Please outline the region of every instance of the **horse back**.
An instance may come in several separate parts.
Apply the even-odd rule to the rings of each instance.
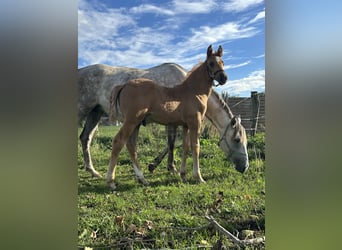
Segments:
[[[129,120],[133,122],[140,121],[146,119],[160,123],[170,123],[169,119],[172,119],[172,114],[174,110],[172,107],[172,103],[174,103],[174,99],[170,93],[169,88],[161,86],[152,80],[144,78],[138,78],[129,81],[121,87],[114,88],[111,100],[111,104],[119,108],[124,120]],[[167,122],[164,117],[165,113],[169,113]]]

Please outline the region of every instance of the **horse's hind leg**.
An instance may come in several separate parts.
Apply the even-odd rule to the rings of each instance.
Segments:
[[[167,125],[168,137],[168,162],[167,167],[169,171],[176,173],[177,171],[177,170],[174,164],[174,151],[176,136],[177,130],[177,126],[175,126],[169,125],[168,127]]]
[[[134,130],[136,128],[137,124],[127,123],[125,122],[116,135],[113,139],[112,144],[112,151],[108,170],[106,178],[108,186],[113,190],[115,190],[116,186],[114,182],[115,176],[115,172],[119,154],[126,143],[128,139]]]
[[[85,165],[85,169],[91,173],[93,177],[102,177],[101,174],[96,171],[93,165],[90,153],[90,148],[91,142],[99,122],[101,117],[104,113],[104,112],[100,106],[96,106],[88,115],[83,129],[82,132],[79,137],[82,145],[83,158],[84,158]]]
[[[149,183],[145,180],[145,179],[142,171],[137,159],[137,141],[140,125],[138,125],[134,130],[130,137],[128,139],[126,146],[131,158],[134,170],[138,181],[145,185]]]
[[[168,153],[169,149],[168,145],[166,145],[166,146],[163,150],[153,161],[153,162],[148,165],[148,168],[151,173],[153,173],[156,167],[159,165],[166,155]]]
[[[168,152],[168,158],[167,169],[172,172],[176,173],[177,171],[176,167],[174,165],[174,148],[176,136],[177,128],[177,126],[168,125],[167,127],[166,125],[166,129],[168,136],[167,140],[167,145],[164,149],[148,166],[149,171],[152,173],[155,169],[161,162]]]

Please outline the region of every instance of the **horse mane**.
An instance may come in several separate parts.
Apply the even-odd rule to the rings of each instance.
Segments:
[[[225,111],[229,114],[230,118],[232,118],[234,116],[230,109],[228,105],[223,99],[216,91],[212,91],[212,95],[213,93],[218,99]]]
[[[200,67],[203,63],[204,62],[200,61],[195,65],[194,65],[190,71],[188,71],[182,83],[184,83],[194,71]]]

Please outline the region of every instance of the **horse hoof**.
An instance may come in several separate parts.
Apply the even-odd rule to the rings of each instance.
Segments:
[[[177,168],[173,165],[168,165],[167,170],[168,168],[168,171],[174,174],[177,174],[178,173]]]
[[[151,174],[152,173],[153,173],[156,167],[157,166],[153,164],[149,164],[148,167],[148,168]]]
[[[103,176],[99,173],[96,171],[94,172],[92,172],[92,177],[97,178],[103,178]]]
[[[148,182],[144,179],[137,178],[137,181],[142,184],[145,185],[149,185],[149,182]]]
[[[109,188],[113,191],[116,190],[116,186],[114,182],[109,182],[107,183]]]
[[[93,177],[98,178],[102,178],[102,175],[94,169],[88,168],[86,168],[86,171],[90,172],[92,176]]]
[[[187,179],[185,175],[186,174],[181,174],[180,173],[181,177],[183,183],[187,183]]]
[[[201,178],[202,179],[199,179],[197,180],[198,184],[205,183],[207,182]]]

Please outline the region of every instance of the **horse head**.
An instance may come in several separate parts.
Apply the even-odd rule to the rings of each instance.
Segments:
[[[227,74],[224,70],[224,63],[222,59],[223,51],[222,46],[220,45],[217,52],[213,51],[212,46],[213,45],[210,45],[207,50],[207,56],[206,61],[207,69],[209,76],[212,80],[215,80],[221,85],[225,84],[228,78]]]
[[[219,145],[224,152],[231,158],[235,166],[235,169],[241,173],[244,173],[249,167],[249,163],[247,149],[247,138],[246,134],[245,129],[242,125],[240,116],[234,116],[231,120],[226,129],[223,135],[219,141]]]

